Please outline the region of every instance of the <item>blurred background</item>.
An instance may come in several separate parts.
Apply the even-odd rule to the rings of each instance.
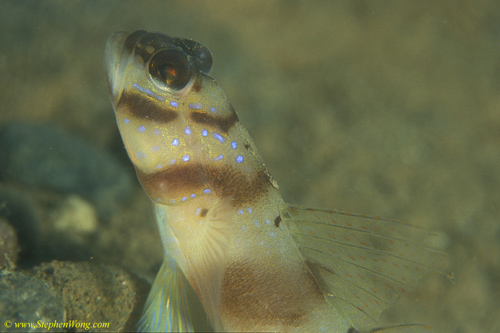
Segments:
[[[212,75],[222,87],[261,152],[286,201],[309,206],[331,208],[398,219],[442,233],[441,241],[450,257],[450,270],[456,274],[456,284],[439,274],[429,276],[382,315],[380,324],[425,322],[436,332],[500,332],[500,224],[498,219],[500,199],[500,2],[492,0],[466,1],[246,1],[0,1],[0,209],[0,244],[18,254],[11,264],[46,280],[48,275],[65,274],[60,262],[83,262],[116,266],[147,287],[162,262],[162,250],[150,202],[137,182],[116,127],[102,64],[105,39],[114,31],[142,29],[195,39],[211,49],[214,60]]]

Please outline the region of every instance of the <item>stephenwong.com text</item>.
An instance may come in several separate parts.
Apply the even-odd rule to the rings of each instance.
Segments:
[[[91,329],[109,329],[109,323],[98,323],[80,322],[75,320],[71,320],[68,322],[59,322],[55,320],[52,322],[47,322],[40,320],[35,323],[15,322],[10,325],[13,326],[17,329],[23,328],[32,329],[43,329],[47,330],[54,329],[68,329],[75,328],[81,330],[85,330],[87,331]]]

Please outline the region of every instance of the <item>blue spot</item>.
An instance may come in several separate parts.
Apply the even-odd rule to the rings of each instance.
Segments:
[[[189,161],[190,158],[189,155],[184,155],[186,156],[182,157],[182,160],[185,162]]]
[[[213,137],[217,139],[222,143],[225,141],[223,137],[217,133],[214,132],[213,135]]]
[[[161,134],[161,130],[159,129],[154,129],[153,133],[156,137],[157,136]]]
[[[126,118],[124,121],[125,124],[128,124],[130,121],[130,119]]]
[[[133,86],[134,87],[140,91],[142,92],[143,90],[140,86],[134,83]]]
[[[151,152],[152,150],[154,152],[159,150],[161,148],[158,146],[152,146],[151,148]]]
[[[173,146],[177,146],[179,143],[179,141],[176,137],[174,140],[173,138],[172,144]]]
[[[249,208],[247,209],[250,214],[252,211],[252,210],[253,209]]]
[[[145,158],[146,156],[147,155],[143,152],[139,151],[137,154],[138,157],[141,158]]]
[[[217,161],[222,159],[223,157],[223,155],[220,155],[218,156],[213,160]]]
[[[181,201],[183,201],[187,200],[187,197],[182,197]]]
[[[154,96],[154,94],[151,90],[147,89],[145,90],[146,94],[148,94],[150,96]]]
[[[180,105],[178,103],[174,101],[170,101],[170,105],[173,107],[177,107]]]
[[[266,224],[270,224],[270,220],[268,219],[264,222],[266,222]]]
[[[174,159],[170,161],[171,166],[172,165],[177,161]]]
[[[138,127],[138,131],[141,132],[145,132],[145,126],[142,126],[142,125]]]
[[[190,135],[191,133],[191,131],[189,127],[186,127],[184,131],[186,135]]]
[[[211,107],[211,111],[214,112],[216,111],[215,107]]]
[[[202,136],[206,137],[208,135],[208,131],[204,129],[203,131],[202,129]]]
[[[231,145],[233,149],[236,149],[237,147],[237,143],[236,142],[232,142]]]
[[[157,169],[161,169],[162,165],[160,164],[159,163],[156,167]]]
[[[237,164],[238,163],[242,163],[243,161],[243,156],[239,155],[238,155],[236,159]]]
[[[211,190],[207,188],[208,189],[203,190],[203,193],[207,194],[211,193]]]
[[[244,227],[243,225],[242,230],[245,231],[246,229],[245,225]]]
[[[256,220],[254,220],[254,225],[257,226],[258,226],[258,221]]]
[[[161,201],[161,198],[159,197],[157,197],[156,201],[159,202]]]
[[[170,203],[175,203],[175,199],[170,199]]]
[[[272,231],[269,235],[272,237],[276,236],[275,235],[274,231],[273,233]]]
[[[191,198],[195,198],[196,196],[196,194],[191,194],[190,196]]]
[[[242,215],[244,212],[244,211],[240,209],[238,212],[238,215]]]
[[[189,103],[189,108],[194,109],[199,109],[201,108],[201,104],[197,103],[191,103],[190,105]]]
[[[157,98],[155,99],[159,99],[158,100],[163,102],[164,101],[166,100],[162,97],[158,95],[154,96]]]

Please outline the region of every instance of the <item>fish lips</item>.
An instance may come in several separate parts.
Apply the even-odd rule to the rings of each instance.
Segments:
[[[104,56],[104,67],[108,83],[108,88],[114,104],[119,98],[123,87],[124,71],[120,70],[120,69],[127,65],[123,63],[130,61],[131,53],[128,57],[128,61],[123,61],[126,59],[123,53],[126,52],[125,47],[125,43],[129,35],[128,32],[121,31],[112,34],[106,41]],[[147,32],[143,31],[141,32],[144,34]]]

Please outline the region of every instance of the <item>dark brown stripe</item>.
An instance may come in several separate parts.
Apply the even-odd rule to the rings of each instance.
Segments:
[[[159,198],[168,203],[172,199],[177,200],[192,193],[200,193],[207,186],[205,178],[203,176],[203,170],[201,164],[188,164],[181,167],[173,167],[169,169],[155,173],[147,174],[138,169],[136,171],[139,180],[143,188],[151,200],[155,201]]]
[[[148,34],[146,31],[142,30],[138,30],[128,35],[124,43],[124,49],[130,52],[133,51],[134,47],[136,46],[138,42],[143,36]]]
[[[152,46],[155,48],[155,52],[158,51],[159,47],[165,49],[172,39],[170,36],[164,34],[158,33],[153,33],[141,30],[139,30],[129,35],[125,41],[124,45],[124,49],[131,53],[133,52],[134,56],[138,56],[142,58],[144,65],[148,62],[152,54],[146,51],[146,46]]]
[[[230,167],[225,167],[220,169],[218,168],[209,169],[216,193],[222,198],[229,197],[233,197],[232,207],[240,207],[246,204],[252,203],[257,201],[267,192],[268,188],[271,184],[269,177],[265,171],[263,170],[256,172],[255,177],[249,178],[243,173]]]
[[[192,89],[192,91],[198,93],[201,89],[202,87],[199,79],[193,84]]]
[[[324,295],[318,287],[313,276],[304,265],[301,271],[292,271],[284,267],[262,267],[262,263],[247,260],[243,262],[232,262],[226,268],[222,284],[221,311],[224,316],[231,319],[240,326],[232,326],[233,331],[247,330],[250,326],[257,330],[262,329],[269,325],[282,325],[284,331],[293,330],[311,320],[310,311],[317,306],[324,303]],[[261,326],[251,326],[258,322]],[[292,273],[294,278],[289,278]]]
[[[203,111],[194,111],[190,113],[190,118],[195,122],[201,124],[205,124],[212,127],[217,129],[226,134],[227,134],[229,130],[235,123],[239,121],[238,117],[231,106],[231,114],[226,117],[218,117],[208,114]]]
[[[178,115],[177,111],[167,107],[166,103],[164,108],[146,96],[142,96],[136,93],[123,93],[118,103],[117,108],[119,111],[124,110],[133,116],[134,118],[150,120],[162,123],[167,123],[176,119]]]
[[[136,56],[140,56],[143,60],[145,64],[151,55],[151,54],[146,51],[144,43],[144,38],[147,43],[148,37],[152,34],[143,30],[139,30],[130,34],[126,39],[124,43],[124,48],[127,52],[132,53]]]
[[[231,167],[217,167],[210,165],[203,165],[199,163],[194,164],[176,165],[166,170],[151,174],[146,174],[137,169],[137,174],[142,186],[150,198],[155,201],[159,197],[165,200],[173,198],[177,200],[184,196],[188,196],[193,193],[200,194],[204,189],[208,188],[216,195],[220,198],[233,197],[232,206],[236,208],[259,200],[267,191],[271,184],[268,174],[263,170],[257,172],[254,177],[247,177],[247,175],[236,169]]]

